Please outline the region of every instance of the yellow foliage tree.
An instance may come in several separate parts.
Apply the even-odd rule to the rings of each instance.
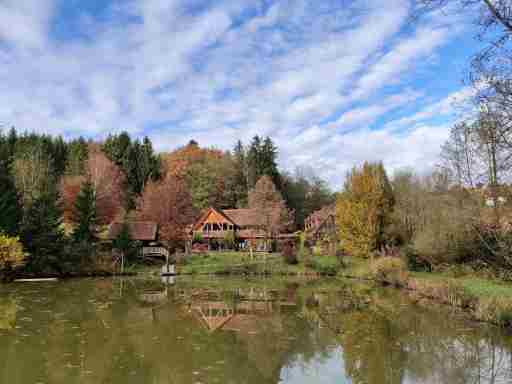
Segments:
[[[360,168],[354,168],[347,176],[343,192],[339,196],[337,202],[337,223],[341,242],[345,251],[350,254],[356,256],[368,257],[373,251],[380,248],[385,243],[385,228],[390,218],[394,202],[392,189],[382,163],[366,163]]]
[[[22,264],[25,258],[23,247],[18,237],[10,237],[1,233],[0,234],[0,271],[7,268],[12,266],[16,266]]]

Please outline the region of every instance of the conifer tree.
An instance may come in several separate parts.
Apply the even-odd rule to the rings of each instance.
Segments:
[[[95,231],[96,219],[96,206],[94,186],[90,180],[86,180],[82,185],[79,193],[76,198],[74,210],[75,216],[74,218],[77,225],[73,233],[73,239],[78,242],[84,241],[89,242],[93,240]]]
[[[21,220],[22,212],[18,194],[13,180],[5,166],[0,163],[0,232],[12,235],[16,234],[18,230],[18,225]]]
[[[21,239],[25,249],[30,255],[27,266],[30,270],[40,272],[49,269],[62,273],[62,261],[64,240],[64,236],[61,226],[61,213],[58,204],[58,197],[56,192],[51,193],[46,193],[33,200],[25,213],[21,231]]]

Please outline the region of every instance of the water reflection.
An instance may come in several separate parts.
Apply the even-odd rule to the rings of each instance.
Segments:
[[[444,309],[417,307],[399,293],[389,290],[376,290],[366,286],[333,282],[294,283],[278,280],[245,281],[225,279],[190,280],[180,278],[170,281],[152,281],[132,279],[79,280],[49,285],[18,285],[0,286],[0,383],[7,383],[259,383],[351,383],[362,384],[427,383],[512,383],[512,339],[494,328],[470,323]]]

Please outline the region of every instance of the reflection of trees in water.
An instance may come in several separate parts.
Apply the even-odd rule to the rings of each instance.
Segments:
[[[442,311],[430,311],[415,307],[394,297],[381,297],[373,294],[370,307],[362,310],[358,309],[339,312],[335,320],[331,317],[326,319],[343,349],[343,356],[346,373],[355,383],[380,384],[402,383],[407,377],[411,382],[463,384],[474,383],[509,383],[512,379],[511,346],[505,344],[509,339],[491,327],[469,328],[467,323],[449,316]]]
[[[40,292],[21,288],[15,299],[19,303],[3,305],[5,298],[0,299],[0,309],[22,307],[15,316],[23,328],[16,337],[0,336],[0,361],[6,362],[1,368],[0,382],[49,382],[57,384],[94,383],[185,383],[200,382],[277,383],[284,367],[301,365],[306,370],[314,361],[316,366],[333,355],[338,346],[342,346],[345,371],[355,384],[391,384],[404,382],[433,383],[490,383],[499,384],[510,381],[511,352],[510,339],[490,328],[475,329],[440,312],[414,308],[393,296],[360,294],[356,291],[342,292],[338,289],[318,290],[313,286],[289,286],[284,289],[251,288],[207,290],[192,286],[182,289],[179,285],[166,289],[161,284],[144,282],[126,282],[121,286],[119,280],[68,281]],[[192,311],[193,305],[209,302],[220,308],[230,308],[234,321],[212,332],[199,321]],[[32,321],[19,321],[29,316]]]
[[[16,323],[17,307],[17,303],[15,299],[11,296],[4,297],[0,297],[0,330],[11,330],[15,327]]]

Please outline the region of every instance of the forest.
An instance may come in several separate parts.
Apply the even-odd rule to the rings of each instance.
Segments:
[[[65,273],[86,268],[96,268],[110,261],[101,258],[96,244],[110,223],[134,220],[147,220],[159,223],[159,237],[175,248],[187,237],[187,226],[194,222],[201,211],[209,207],[228,208],[248,207],[250,193],[264,175],[292,214],[288,230],[300,230],[309,214],[334,201],[334,195],[325,182],[310,170],[297,170],[293,175],[280,170],[277,165],[278,149],[270,138],[255,136],[247,146],[239,140],[231,151],[223,151],[213,148],[203,148],[194,140],[170,153],[156,153],[149,138],[135,139],[125,132],[109,136],[103,143],[81,138],[66,141],[62,138],[32,133],[20,133],[14,128],[0,134],[0,206],[3,212],[0,222],[1,241],[0,252],[0,268],[7,271],[22,263],[25,271],[35,273]],[[134,248],[124,232],[114,244],[134,256]]]

